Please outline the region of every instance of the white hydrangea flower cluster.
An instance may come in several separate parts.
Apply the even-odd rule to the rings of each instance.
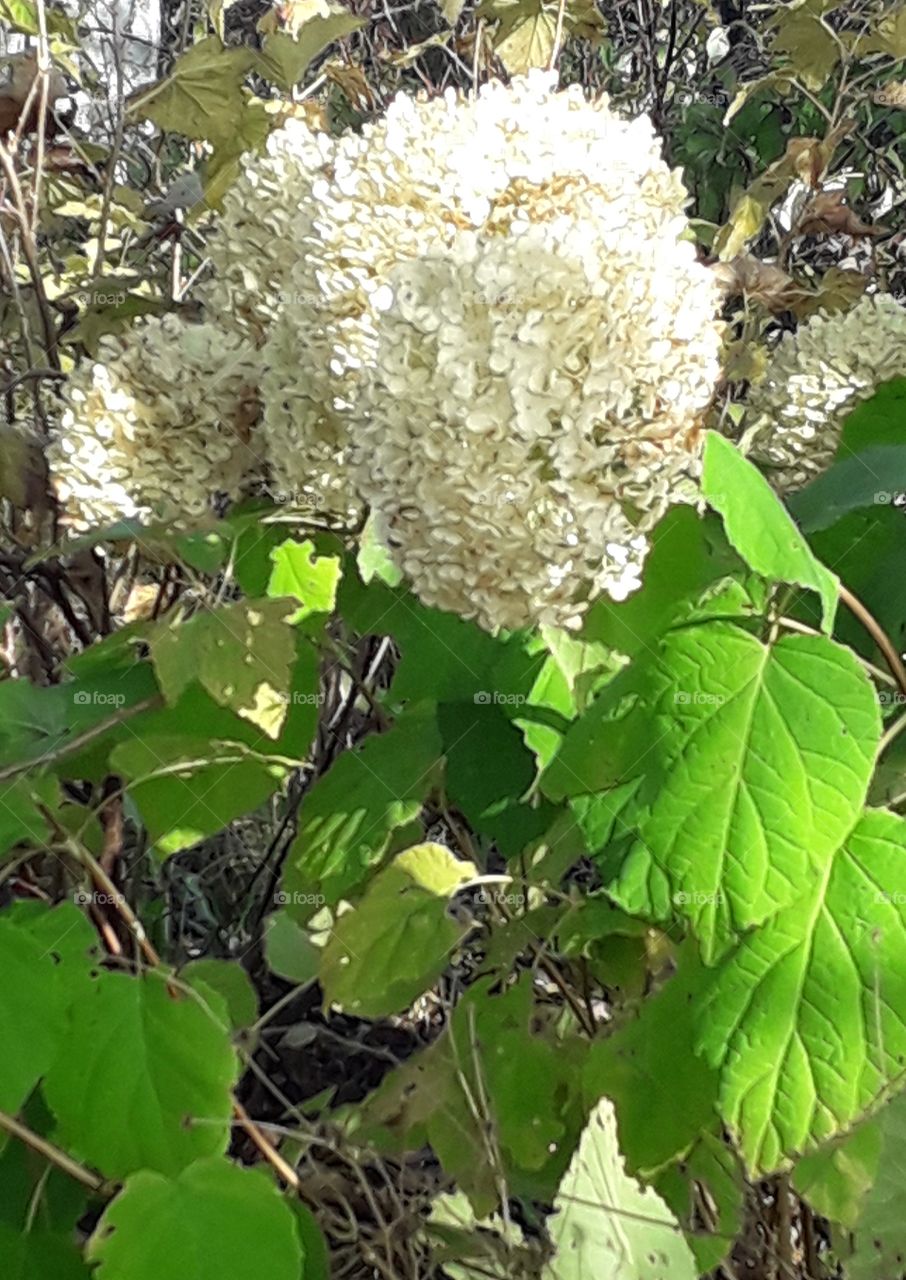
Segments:
[[[349,466],[421,599],[498,628],[545,622],[576,624],[586,599],[617,584],[640,560],[643,538],[697,463],[700,418],[720,371],[717,286],[686,240],[685,193],[679,175],[667,167],[648,119],[624,122],[603,98],[589,102],[578,87],[555,93],[551,75],[539,72],[504,85],[488,84],[475,97],[397,98],[381,121],[331,144],[319,140],[320,163],[292,194],[296,256],[285,286],[287,300],[264,351],[273,387],[295,385],[293,396],[265,393],[265,435],[279,486],[297,492],[312,462],[326,481],[333,458],[337,485],[348,484]],[[505,498],[513,475],[526,487],[519,503]]]
[[[260,430],[274,492],[311,497],[324,511],[347,511],[358,499],[372,507],[400,566],[422,599],[497,629],[544,623],[575,625],[589,599],[633,586],[646,551],[645,535],[671,501],[694,491],[702,417],[719,374],[719,289],[687,239],[686,194],[678,173],[667,167],[648,119],[623,121],[603,98],[588,102],[578,86],[556,93],[553,75],[538,71],[470,97],[396,98],[382,119],[340,139],[316,133],[296,119],[277,131],[232,190],[210,250],[215,277],[203,295],[216,358],[190,374],[204,389],[221,376],[216,398],[196,385],[186,401],[186,359],[164,341],[166,321],[137,334],[74,379],[60,449],[70,494],[81,506],[96,490],[103,455],[108,504],[122,514],[178,502],[196,510],[212,482],[230,493],[238,454],[226,450],[223,406],[242,399],[246,370],[254,364],[264,414]]]
[[[128,333],[102,337],[96,358],[77,367],[66,385],[60,426],[49,448],[49,461],[58,496],[72,529],[80,529],[125,518],[175,518],[200,515],[209,510],[212,494],[237,495],[245,478],[259,465],[253,424],[258,413],[256,394],[257,365],[254,349],[235,333],[224,333],[218,325],[189,323],[173,314],[140,320]]]
[[[780,340],[761,382],[751,391],[747,416],[752,425],[744,437],[748,452],[766,466],[770,481],[780,493],[796,491],[832,464],[846,418],[858,403],[871,397],[880,384],[906,374],[906,309],[888,294],[865,296],[846,313],[818,314]]]

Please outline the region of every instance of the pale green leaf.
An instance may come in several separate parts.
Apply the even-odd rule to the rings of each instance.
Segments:
[[[161,129],[174,131],[191,138],[228,142],[242,126],[243,117],[248,105],[242,86],[245,76],[256,60],[254,51],[242,46],[226,48],[218,37],[210,37],[194,44],[181,54],[166,77],[134,94],[127,104],[129,116],[150,119]]]
[[[264,78],[286,91],[292,90],[305,74],[314,58],[331,44],[361,27],[364,19],[348,13],[338,12],[325,16],[312,16],[305,21],[295,38],[286,32],[276,31],[266,36],[262,50],[258,53],[255,69]]]
[[[545,1280],[587,1280],[591,1277],[605,1277],[609,1280],[696,1280],[698,1271],[681,1229],[658,1194],[651,1187],[643,1189],[625,1171],[618,1144],[615,1115],[611,1103],[603,1098],[592,1112],[582,1138],[554,1202],[554,1213],[547,1225],[557,1251],[545,1272]]]
[[[729,441],[712,430],[705,446],[702,490],[709,503],[723,518],[729,540],[751,568],[766,578],[798,585],[815,591],[821,597],[824,629],[829,632],[833,625],[839,588],[838,578],[815,558],[804,538],[763,476]]]

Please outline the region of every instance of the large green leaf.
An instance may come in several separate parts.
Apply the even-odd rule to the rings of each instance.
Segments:
[[[197,998],[170,988],[165,977],[156,971],[137,979],[121,973],[103,972],[97,976],[90,992],[72,1011],[65,1047],[46,1076],[44,1093],[59,1123],[60,1140],[75,1153],[111,1177],[121,1177],[141,1168],[176,1173],[199,1156],[223,1152],[228,1142],[231,1110],[230,1090],[238,1071],[226,1023],[220,1025]]]
[[[839,584],[835,576],[816,559],[804,538],[762,475],[729,441],[712,431],[708,433],[704,456],[702,490],[709,504],[723,516],[728,539],[752,569],[766,578],[799,585],[814,590],[821,598],[824,629],[831,630],[836,608]]]
[[[172,1179],[146,1169],[135,1173],[105,1211],[88,1245],[88,1259],[99,1264],[96,1280],[221,1280],[299,1280],[302,1269],[302,1252],[293,1212],[268,1177],[219,1158],[199,1159]]]
[[[720,1108],[753,1172],[768,1172],[854,1125],[900,1085],[906,1056],[906,821],[883,810],[868,810],[801,898],[744,939],[714,975],[697,1006],[699,1049],[721,1073]]]
[[[298,832],[284,870],[281,899],[291,913],[307,920],[323,902],[333,904],[362,881],[369,868],[382,860],[394,831],[415,820],[435,780],[442,747],[433,715],[420,713],[402,717],[389,732],[368,738],[360,748],[345,751],[305,797],[299,811]]]
[[[643,1190],[625,1171],[618,1144],[615,1115],[611,1103],[603,1098],[594,1109],[554,1202],[554,1215],[547,1224],[557,1252],[545,1272],[546,1280],[587,1280],[591,1277],[605,1277],[609,1280],[695,1280],[699,1272],[680,1228],[657,1193],[649,1187]]]
[[[659,662],[648,667],[643,710],[630,712],[636,730],[627,736],[626,772],[644,772],[644,780],[621,816],[640,835],[623,867],[615,892],[627,911],[665,919],[673,910],[687,916],[701,941],[704,958],[710,963],[741,932],[759,924],[800,894],[811,873],[823,866],[855,821],[865,799],[879,734],[880,716],[872,686],[851,653],[823,637],[793,635],[769,646],[733,624],[715,622],[679,630],[665,638]],[[582,762],[574,757],[571,770],[581,777]],[[612,728],[605,722],[597,727],[603,736]]]
[[[357,909],[340,916],[325,949],[319,974],[326,999],[357,1015],[375,1017],[400,1012],[437,979],[449,963],[451,950],[463,936],[467,928],[446,911],[456,888],[478,875],[474,864],[458,860],[442,845],[428,843],[414,847],[397,856],[373,881]]]

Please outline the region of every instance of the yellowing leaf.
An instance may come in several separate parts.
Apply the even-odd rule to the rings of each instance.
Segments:
[[[782,11],[777,25],[773,48],[775,52],[787,55],[797,78],[810,90],[817,92],[822,89],[840,57],[841,49],[833,34],[819,16],[802,7],[798,8],[791,7]]]
[[[555,48],[559,13],[558,0],[484,0],[478,11],[479,16],[499,22],[495,39],[495,50],[510,74],[523,74],[533,67],[548,67]],[[563,34],[592,37],[602,30],[601,18],[594,6],[586,0],[566,0],[563,16]]]
[[[312,60],[330,44],[363,26],[361,19],[347,13],[338,13],[327,16],[313,16],[305,20],[296,36],[284,31],[276,31],[266,37],[263,48],[257,59],[256,69],[263,77],[287,91],[291,90],[305,74]]]
[[[247,99],[242,87],[245,76],[255,61],[254,51],[243,47],[225,48],[218,37],[209,37],[192,46],[177,60],[168,76],[137,92],[128,103],[129,116],[150,119],[162,129],[175,131],[191,138],[228,142],[242,125],[242,118],[247,106]]]

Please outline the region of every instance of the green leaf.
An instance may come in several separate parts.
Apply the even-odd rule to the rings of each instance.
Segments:
[[[888,1280],[901,1272],[906,1256],[906,1215],[904,1211],[904,1190],[906,1186],[906,1095],[900,1093],[882,1112],[879,1121],[881,1147],[876,1180],[866,1196],[855,1232],[853,1253],[846,1263],[846,1280]]]
[[[701,987],[703,971],[692,948],[687,943],[679,962],[679,970],[656,996],[643,1002],[639,1015],[592,1047],[586,1064],[583,1085],[591,1102],[606,1094],[614,1104],[618,1122],[621,1149],[631,1173],[649,1174],[686,1151],[715,1121],[719,1074],[702,1063],[695,1053],[695,1030],[690,1011]]]
[[[253,50],[243,47],[226,48],[218,37],[209,37],[194,44],[182,53],[167,76],[133,95],[127,104],[128,116],[149,119],[162,129],[174,131],[190,138],[227,142],[241,125],[247,102],[242,86],[245,76],[255,62]]]
[[[295,657],[295,636],[288,622],[292,610],[285,600],[245,601],[200,614],[184,623],[163,622],[151,640],[152,660],[165,697],[170,704],[176,702],[188,686],[197,680],[216,702],[249,720],[272,738],[277,738],[287,711],[291,670]]]
[[[523,74],[531,68],[548,66],[556,44],[559,6],[551,0],[484,0],[478,10],[478,17],[500,21],[495,38],[495,51],[510,74]],[[562,18],[563,28],[570,35],[592,36],[599,32],[603,25],[596,8],[585,0],[566,0]]]
[[[236,1030],[250,1027],[258,1018],[258,1000],[257,993],[246,971],[238,962],[212,958],[201,958],[190,962],[179,973],[179,978],[197,990],[206,1001],[209,991],[214,991],[223,1001],[229,1015],[231,1027]]]
[[[430,700],[438,702],[467,702],[487,698],[519,717],[538,675],[540,662],[537,642],[533,652],[526,632],[493,636],[476,625],[453,614],[423,606],[405,589],[388,586],[375,578],[365,587],[351,566],[345,570],[338,593],[339,610],[351,629],[361,634],[391,634],[403,654],[388,697],[395,705]]]
[[[714,1271],[726,1257],[742,1230],[747,1188],[745,1178],[736,1155],[717,1133],[704,1131],[690,1150],[660,1173],[653,1181],[654,1188],[664,1199],[681,1224],[701,1275]]]
[[[255,69],[259,75],[287,92],[291,91],[305,74],[314,58],[331,44],[363,26],[363,19],[347,13],[334,13],[325,17],[315,16],[308,19],[301,28],[296,38],[285,32],[273,32],[267,36],[256,60]]]
[[[800,1159],[793,1170],[792,1183],[795,1190],[822,1216],[851,1230],[858,1221],[865,1198],[876,1178],[882,1144],[882,1123],[880,1117],[873,1117],[837,1142],[831,1143]]]
[[[38,36],[41,28],[36,7],[30,0],[0,0],[0,17],[15,29],[28,35]],[[78,44],[78,35],[72,20],[58,10],[50,9],[45,14],[46,27],[48,34],[62,36],[73,44]]]
[[[137,806],[150,841],[161,856],[169,856],[225,828],[234,819],[258,808],[281,786],[289,770],[286,764],[251,758],[243,744],[218,743],[205,738],[179,737],[146,733],[120,745],[111,752],[111,766],[129,782],[128,791]]]
[[[135,1173],[105,1211],[88,1245],[88,1259],[99,1264],[96,1280],[213,1280],[299,1280],[302,1260],[301,1247],[293,1213],[269,1178],[221,1159],[200,1159],[171,1179],[146,1169]]]
[[[801,528],[807,532],[827,529],[848,512],[863,507],[890,504],[898,493],[906,492],[906,446],[878,446],[847,457],[836,463],[789,499],[788,506]]]
[[[879,706],[870,683],[852,654],[821,636],[787,636],[771,647],[731,623],[714,622],[673,632],[663,642],[659,662],[646,665],[637,705],[617,725],[590,712],[564,744],[563,752],[576,790],[595,791],[606,781],[595,767],[598,746],[615,754],[611,786],[643,772],[643,781],[619,814],[621,822],[639,833],[612,892],[628,912],[663,919],[676,912],[689,918],[708,964],[726,948],[737,934],[759,924],[800,895],[810,876],[822,868],[856,820],[866,795],[880,730]]]
[[[269,915],[266,922],[265,949],[268,965],[273,972],[288,981],[301,984],[309,983],[317,977],[322,951],[312,942],[309,932],[284,909]],[[282,895],[278,892],[277,896],[278,902]]]
[[[446,789],[448,797],[467,819],[474,831],[494,838],[504,857],[516,856],[530,839],[547,829],[556,811],[548,804],[535,808],[519,803],[535,779],[535,763],[518,729],[497,705],[485,703],[457,703],[438,707],[438,722],[447,758]]]
[[[901,982],[906,935],[906,821],[882,810],[867,810],[817,880],[798,900],[744,939],[714,975],[697,1008],[699,1049],[721,1072],[721,1110],[752,1172],[769,1172],[857,1124],[900,1085],[906,1053],[906,990]]]
[[[97,977],[87,998],[74,1007],[64,1049],[46,1076],[44,1094],[59,1123],[60,1142],[110,1177],[122,1177],[140,1168],[176,1173],[199,1156],[225,1151],[229,1136],[231,1108],[230,1090],[237,1075],[237,1063],[225,1025],[219,1025],[197,999],[169,988],[166,977],[155,971],[136,978],[120,973],[103,972]]]
[[[762,475],[728,440],[712,431],[708,433],[704,456],[702,490],[710,505],[722,515],[729,540],[752,569],[769,579],[796,584],[813,590],[821,597],[824,630],[831,631],[836,608],[839,584],[837,578],[815,558],[803,537]]]
[[[31,936],[25,922],[0,917],[0,969],[4,975],[0,987],[0,1018],[4,1031],[4,1051],[0,1057],[0,1109],[15,1114],[40,1078],[54,1061],[65,1030],[69,999],[52,954],[42,942]]]
[[[388,848],[393,832],[416,819],[435,780],[442,747],[434,718],[430,714],[414,713],[400,718],[389,732],[367,738],[362,746],[345,751],[305,797],[299,811],[298,832],[285,865],[282,889],[289,911],[304,921],[323,903],[331,905],[360,884],[370,868],[380,862]]]
[[[478,874],[473,863],[458,860],[441,845],[426,842],[398,855],[372,882],[357,908],[339,916],[324,952],[320,973],[325,1000],[359,1016],[378,1017],[400,1012],[435,982],[450,962],[450,952],[463,937],[467,927],[447,912],[448,904],[456,889]]]
[[[901,571],[906,558],[906,519],[900,507],[878,505],[849,513],[831,528],[811,534],[810,540],[816,552],[825,563],[832,564],[840,579],[868,609],[884,629],[899,651],[906,649],[906,575]],[[884,661],[873,640],[859,620],[846,608],[838,612],[835,624],[835,637],[869,659],[883,666]],[[794,615],[809,624],[818,625],[817,610],[807,610],[814,597],[803,597],[795,602]]]
[[[582,629],[583,638],[596,641],[632,657],[649,649],[683,611],[712,584],[741,568],[739,559],[729,546],[717,517],[709,514],[702,519],[691,506],[676,506],[668,510],[651,534],[651,550],[645,562],[642,587],[620,603],[602,597],[591,606]]]
[[[50,834],[46,819],[38,808],[39,803],[54,812],[60,802],[59,785],[56,778],[39,777],[27,777],[0,784],[0,857],[19,844],[30,844],[37,848],[43,848]]]
[[[643,1190],[625,1171],[618,1145],[614,1111],[607,1099],[602,1099],[590,1116],[579,1145],[554,1201],[554,1215],[547,1222],[557,1253],[545,1271],[545,1280],[586,1280],[595,1275],[610,1280],[695,1280],[699,1273],[679,1226],[657,1193],[649,1187]]]
[[[496,979],[476,981],[455,1008],[443,1035],[388,1076],[355,1116],[366,1139],[390,1151],[415,1150],[429,1142],[447,1174],[456,1181],[480,1217],[493,1211],[499,1203],[499,1187],[492,1162],[476,1158],[476,1151],[486,1150],[487,1125],[494,1125],[510,1192],[549,1201],[565,1169],[584,1120],[578,1092],[586,1044],[529,1031],[543,1021],[533,1003],[531,981],[524,978],[500,994],[489,993]],[[475,1098],[485,1099],[476,1113]]]
[[[90,1274],[71,1237],[38,1231],[19,1234],[4,1224],[0,1224],[0,1272],[6,1280],[89,1280]]]
[[[845,461],[849,456],[863,454],[873,447],[903,446],[906,442],[906,377],[898,377],[878,385],[871,396],[857,404],[845,419],[836,457],[838,461]],[[880,488],[891,488],[889,484],[883,483]]]
[[[300,543],[290,540],[271,551],[273,569],[267,589],[268,597],[294,596],[302,606],[288,620],[295,625],[313,615],[332,613],[341,570],[338,557],[319,557],[311,540]]]

